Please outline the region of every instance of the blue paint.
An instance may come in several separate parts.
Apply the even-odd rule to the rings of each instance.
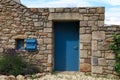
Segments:
[[[57,71],[78,71],[79,69],[79,22],[55,22],[54,25],[54,70]]]
[[[37,40],[34,38],[30,38],[26,39],[26,50],[30,51],[34,51],[37,50]]]

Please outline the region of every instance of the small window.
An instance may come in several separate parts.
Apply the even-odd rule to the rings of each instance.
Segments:
[[[24,46],[24,39],[16,39],[16,49],[19,50],[24,50],[25,49]]]

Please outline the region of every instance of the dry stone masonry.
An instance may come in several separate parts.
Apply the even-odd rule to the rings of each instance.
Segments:
[[[91,7],[71,8],[28,8],[24,6],[21,4],[19,4],[12,0],[0,0],[0,48],[1,46],[0,50],[1,54],[3,52],[3,48],[15,48],[16,44],[15,40],[17,39],[36,38],[38,43],[37,48],[38,50],[34,52],[29,52],[25,50],[21,51],[20,51],[22,56],[23,56],[29,61],[31,60],[32,63],[38,65],[42,73],[43,72],[50,72],[55,69],[53,68],[54,62],[54,55],[53,57],[54,51],[54,38],[53,34],[54,34],[53,22],[56,21],[75,21],[73,20],[79,21],[79,41],[80,39],[79,46],[79,71],[81,72],[85,72],[90,73],[93,75],[112,75],[116,73],[113,70],[113,66],[115,61],[114,58],[115,55],[113,53],[109,48],[109,44],[112,40],[112,37],[111,37],[113,33],[118,33],[120,30],[119,26],[104,26],[104,16],[105,11],[104,7]]]

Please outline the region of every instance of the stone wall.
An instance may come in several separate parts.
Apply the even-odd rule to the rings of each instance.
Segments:
[[[53,68],[54,62],[54,40],[53,42],[54,34],[54,21],[79,21],[79,41],[80,39],[79,46],[79,70],[82,72],[90,72],[94,75],[98,74],[100,75],[113,74],[114,55],[112,51],[110,50],[109,49],[109,44],[111,40],[112,33],[116,32],[116,29],[119,33],[119,31],[118,27],[113,26],[109,27],[104,27],[104,11],[105,13],[104,7],[91,7],[71,8],[27,8],[21,4],[17,4],[17,3],[11,0],[0,0],[0,47],[1,45],[0,51],[2,54],[3,48],[16,48],[15,39],[17,39],[36,38],[38,43],[37,48],[38,50],[34,52],[29,52],[25,50],[21,51],[20,50],[22,56],[24,56],[27,60],[31,60],[32,63],[40,67],[41,71],[47,72],[46,71],[52,72],[50,71],[54,70],[54,66]]]
[[[92,49],[91,47],[92,51],[92,57],[91,55],[92,59],[92,74],[94,75],[98,74],[96,75],[106,75],[110,76],[114,74],[115,75],[116,73],[114,71],[113,66],[115,62],[115,55],[112,50],[110,50],[109,46],[112,41],[113,41],[112,38],[113,34],[116,33],[120,33],[120,26],[118,26],[112,25],[114,26],[110,26],[98,27],[98,28],[93,30],[92,33],[92,43],[91,41],[92,45]]]

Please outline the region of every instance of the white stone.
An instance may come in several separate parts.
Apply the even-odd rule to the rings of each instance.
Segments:
[[[8,77],[4,75],[1,75],[0,78],[0,80],[8,80]]]
[[[18,80],[25,80],[25,77],[21,75],[19,75],[15,78]]]

